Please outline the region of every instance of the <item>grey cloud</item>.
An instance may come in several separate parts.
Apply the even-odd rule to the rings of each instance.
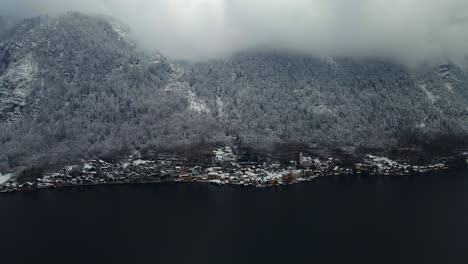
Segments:
[[[1,13],[28,16],[43,14],[57,14],[72,10],[86,13],[111,15],[129,25],[133,30],[135,37],[143,47],[153,50],[159,50],[171,57],[182,59],[200,59],[218,57],[245,49],[260,48],[282,49],[319,55],[338,55],[355,56],[378,55],[413,59],[447,57],[456,59],[464,57],[468,50],[468,2],[464,0],[274,0],[86,0],[74,1],[52,0],[0,0]]]

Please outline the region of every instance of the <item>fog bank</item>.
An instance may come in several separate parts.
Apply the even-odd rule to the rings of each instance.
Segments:
[[[75,11],[91,14],[103,14],[113,16],[131,27],[138,43],[146,49],[158,50],[170,57],[178,59],[201,59],[214,58],[247,49],[278,49],[324,56],[389,56],[414,60],[443,57],[455,59],[463,58],[468,52],[468,1],[464,0],[276,0],[88,0],[73,1],[53,0],[0,0],[0,14],[20,16],[54,15],[69,11]]]

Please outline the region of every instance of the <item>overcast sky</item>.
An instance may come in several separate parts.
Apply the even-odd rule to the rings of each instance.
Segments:
[[[462,0],[69,0],[0,0],[0,12],[4,15],[15,15],[32,16],[42,14],[56,14],[72,10],[87,13],[112,15],[132,27],[135,36],[143,47],[153,50],[158,50],[171,57],[180,59],[211,58],[226,55],[236,51],[254,48],[284,49],[318,55],[376,55],[395,56],[403,58],[422,58],[444,56],[455,58],[463,57],[468,52],[468,0]]]

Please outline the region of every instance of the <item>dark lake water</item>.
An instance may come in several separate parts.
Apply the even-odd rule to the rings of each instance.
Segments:
[[[468,263],[468,170],[410,177],[332,177],[319,179],[313,182],[286,187],[262,189],[196,184],[136,185],[92,187],[0,195],[0,263],[239,263]]]

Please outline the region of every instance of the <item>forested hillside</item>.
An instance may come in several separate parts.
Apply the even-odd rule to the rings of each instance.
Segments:
[[[48,167],[60,165],[83,158],[99,158],[117,159],[137,150],[193,152],[214,145],[236,144],[269,152],[278,144],[299,144],[334,148],[347,147],[352,149],[361,146],[384,149],[399,146],[415,146],[437,144],[445,137],[444,144],[462,144],[468,130],[468,71],[463,67],[447,62],[410,68],[399,63],[381,59],[322,58],[273,52],[269,53],[246,52],[225,59],[198,63],[172,62],[159,53],[149,54],[140,52],[131,39],[128,29],[112,19],[72,13],[57,17],[43,17],[24,20],[0,34],[0,170],[6,170],[32,164]]]
[[[69,14],[56,18],[41,18],[26,20],[14,27],[0,43],[0,168],[10,168],[30,164],[53,165],[87,157],[116,157],[130,153],[133,148],[167,148],[172,149],[211,139],[216,140],[220,133],[214,118],[209,115],[201,115],[191,110],[189,101],[180,70],[160,55],[150,56],[138,53],[122,31],[106,19],[75,14]]]
[[[225,60],[193,65],[186,75],[190,84],[197,93],[207,100],[210,108],[215,110],[215,115],[222,125],[243,138],[249,144],[279,142],[304,142],[325,145],[366,145],[376,147],[386,147],[398,144],[407,144],[421,141],[429,143],[443,136],[464,136],[468,128],[468,75],[466,70],[452,64],[436,65],[422,65],[417,68],[410,68],[401,64],[387,60],[375,59],[318,58],[277,53],[260,54],[246,53]]]

